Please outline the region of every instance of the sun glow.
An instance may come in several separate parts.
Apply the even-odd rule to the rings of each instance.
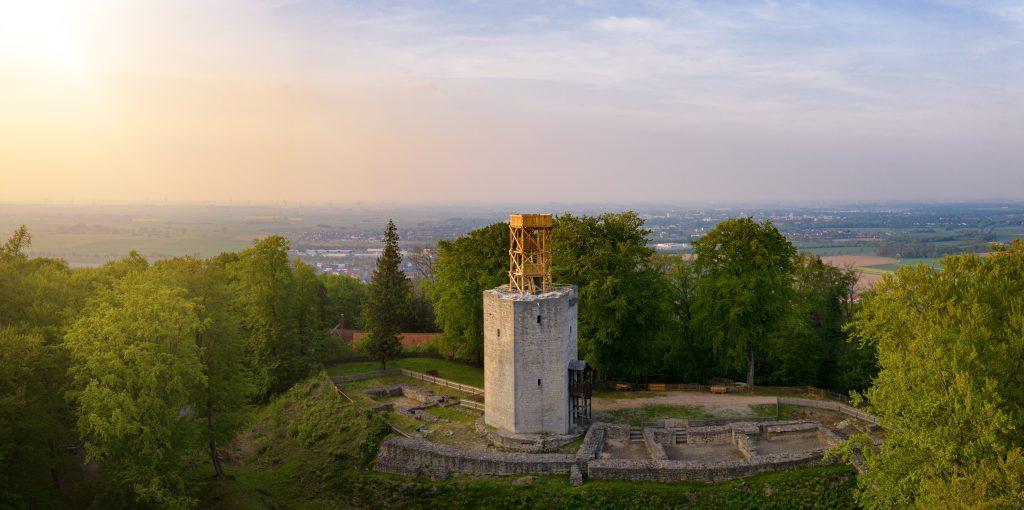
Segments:
[[[76,2],[65,0],[0,0],[0,68],[11,66],[23,71],[27,69],[73,75],[82,73],[86,67],[84,42],[77,31],[82,14]]]

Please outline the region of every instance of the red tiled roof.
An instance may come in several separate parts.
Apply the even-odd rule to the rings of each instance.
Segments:
[[[403,346],[409,347],[429,343],[441,335],[441,333],[398,333],[399,339]],[[343,340],[352,342],[354,347],[358,347],[366,333],[360,331],[348,329],[341,329],[339,325],[331,329],[331,333],[339,337]]]

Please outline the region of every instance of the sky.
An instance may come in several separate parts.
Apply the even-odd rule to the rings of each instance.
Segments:
[[[238,203],[484,203],[489,202],[644,203],[817,202],[1024,199],[1024,0],[632,2],[483,1],[171,0],[0,0],[0,203],[96,203],[197,202]]]

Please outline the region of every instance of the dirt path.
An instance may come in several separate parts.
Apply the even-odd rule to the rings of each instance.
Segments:
[[[714,414],[737,415],[745,415],[750,414],[751,410],[749,406],[753,404],[775,404],[777,400],[772,396],[745,396],[727,395],[698,392],[667,392],[663,395],[635,398],[605,398],[595,397],[592,401],[592,410],[596,412],[643,407],[647,405],[681,405],[701,407],[707,409]]]

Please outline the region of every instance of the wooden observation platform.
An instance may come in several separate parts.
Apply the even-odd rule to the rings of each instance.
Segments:
[[[522,293],[534,293],[551,291],[552,285],[551,263],[552,259],[552,233],[553,223],[551,214],[513,214],[509,216],[510,236],[510,254],[509,286],[510,290]]]

